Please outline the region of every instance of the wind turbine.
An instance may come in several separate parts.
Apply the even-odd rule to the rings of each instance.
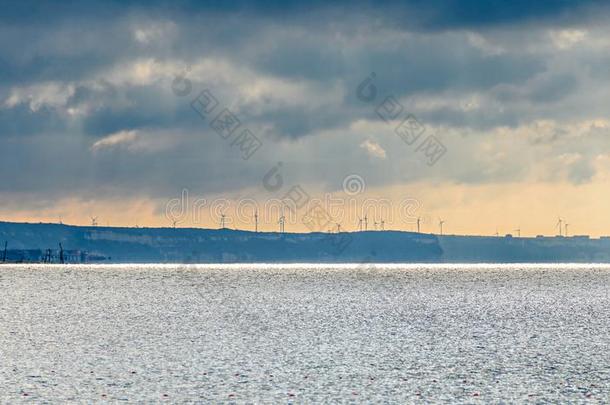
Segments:
[[[513,231],[516,232],[517,232],[518,237],[521,237],[521,229],[519,228]]]
[[[567,223],[564,224],[565,230],[565,237],[568,237],[568,230],[569,224]]]
[[[374,223],[374,228],[375,232],[377,230],[377,226],[378,224],[375,220]]]
[[[359,222],[358,227],[359,225],[359,231],[362,231],[363,220],[360,218],[359,217]]]
[[[446,222],[440,218],[439,219],[440,234],[442,237],[443,233],[443,224]]]
[[[285,217],[282,209],[282,212],[278,222],[280,229],[280,233],[284,233],[285,225]]]
[[[256,210],[254,215],[255,223],[255,232],[258,232],[258,210]]]
[[[340,233],[341,231],[341,224],[339,223],[336,224],[337,228],[337,233]]]
[[[172,224],[173,228],[176,228],[177,220],[172,220]],[[136,228],[138,227],[136,223]]]
[[[562,217],[558,217],[558,222],[556,226],[558,227],[559,231],[559,236],[562,236],[562,224],[563,220],[560,218]]]
[[[382,218],[380,225],[381,225],[381,229],[382,231],[385,230],[385,223],[383,219]]]
[[[368,229],[368,218],[366,214],[364,218],[365,227],[365,231],[369,230]]]
[[[98,225],[97,221],[97,217],[91,217],[91,224],[92,226],[96,226]]]
[[[225,222],[226,216],[223,212],[223,214],[221,214],[221,229],[225,229]]]
[[[420,233],[420,227],[421,217],[418,217],[417,220],[417,233]]]

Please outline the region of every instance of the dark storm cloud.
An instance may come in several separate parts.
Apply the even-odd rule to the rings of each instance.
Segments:
[[[433,92],[445,90],[450,88],[460,90],[472,90],[489,88],[502,83],[520,83],[545,69],[544,61],[537,57],[529,55],[503,55],[485,56],[468,45],[463,43],[463,39],[455,38],[450,42],[446,40],[424,41],[429,43],[407,44],[399,50],[392,53],[388,50],[382,51],[373,51],[365,56],[375,65],[380,89],[388,93],[393,93],[400,96],[418,92]]]
[[[543,0],[539,1],[519,0],[491,0],[487,1],[471,0],[413,0],[405,3],[405,8],[410,11],[415,11],[420,22],[415,25],[429,30],[442,29],[471,28],[484,28],[519,23],[550,23],[557,21],[572,23],[588,16],[594,11],[608,4],[601,0],[581,1],[577,2],[568,0]],[[399,17],[407,17],[405,14]]]
[[[233,1],[211,0],[205,2],[192,0],[175,1],[167,0],[134,0],[127,2],[118,0],[76,1],[55,2],[51,1],[38,1],[10,0],[5,2],[1,20],[24,22],[52,21],[64,18],[73,18],[85,15],[95,15],[103,19],[115,17],[127,11],[144,10],[154,14],[215,12],[222,13],[242,13],[255,16],[268,16],[272,18],[288,17],[295,18],[303,14],[307,15],[321,9],[327,12],[338,10],[333,16],[340,16],[339,12],[357,8],[369,12],[376,10],[391,11],[397,20],[406,17],[408,13],[417,17],[411,24],[429,29],[439,29],[489,26],[514,23],[532,20],[543,21],[556,19],[572,21],[608,4],[602,0],[584,0],[580,1],[560,0],[541,0],[537,1],[519,0],[447,0],[355,1],[341,4],[324,1],[313,1],[307,2],[297,1],[263,0],[257,1],[241,0]]]
[[[515,128],[540,119],[585,119],[599,116],[604,95],[587,100],[592,79],[607,86],[605,72],[606,52],[593,49],[555,50],[547,31],[577,28],[604,20],[608,10],[601,1],[411,1],[395,2],[360,1],[342,5],[323,2],[123,1],[43,2],[15,1],[4,2],[0,17],[0,171],[14,173],[0,185],[2,191],[33,191],[50,194],[97,191],[163,196],[186,187],[207,192],[230,191],[259,184],[261,176],[278,160],[279,151],[293,163],[294,180],[322,186],[341,183],[342,174],[365,168],[380,183],[425,177],[419,172],[400,173],[404,163],[393,161],[406,153],[405,145],[393,137],[391,126],[351,131],[352,124],[361,121],[379,122],[374,105],[362,103],[354,94],[359,83],[371,72],[376,72],[377,103],[390,94],[405,102],[405,108],[416,114],[429,127],[453,130],[455,140],[446,166],[428,170],[424,176],[467,182],[508,180],[522,175],[524,164],[515,158],[504,167],[481,168],[482,162],[467,155],[487,135],[499,127]],[[238,114],[244,128],[251,128],[266,144],[252,161],[246,162],[193,111],[188,103],[203,88],[211,88],[222,106],[228,106]],[[359,144],[371,137],[387,150],[388,159],[359,163],[364,153]],[[187,66],[193,89],[189,97],[177,97],[171,90],[172,78]],[[596,152],[582,150],[583,162],[568,174],[573,182],[587,181],[593,174],[585,158]],[[471,93],[482,97],[477,108],[463,108]],[[92,145],[106,138],[107,142],[95,150]],[[431,107],[422,106],[421,99],[430,99]],[[576,57],[579,69],[572,68]]]

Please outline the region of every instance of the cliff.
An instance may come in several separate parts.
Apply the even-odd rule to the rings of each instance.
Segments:
[[[441,236],[408,232],[380,231],[330,233],[296,233],[254,232],[224,229],[168,228],[138,228],[100,227],[0,222],[0,244],[7,240],[10,251],[9,258],[22,257],[24,261],[38,261],[36,254],[42,254],[50,249],[56,253],[60,242],[70,258],[82,257],[84,261],[99,261],[143,263],[214,263],[247,262],[318,262],[322,263],[343,262],[357,263],[444,262],[462,263],[475,262],[502,263],[529,262],[599,262],[610,263],[610,238],[594,239],[583,237],[548,237],[526,238],[469,236]]]
[[[443,253],[435,235],[399,232],[316,233],[300,234],[296,233],[252,232],[226,229],[156,228],[83,227],[55,224],[31,224],[0,222],[0,242],[7,240],[11,249],[56,249],[61,242],[64,249],[86,251],[89,255],[106,256],[113,262],[187,262],[210,263],[243,262],[438,262]]]

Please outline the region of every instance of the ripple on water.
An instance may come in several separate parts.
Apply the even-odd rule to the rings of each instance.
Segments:
[[[610,267],[593,265],[343,265],[226,265],[0,266],[0,402],[30,401],[185,401],[336,401],[532,402],[601,401],[610,399],[610,297]]]

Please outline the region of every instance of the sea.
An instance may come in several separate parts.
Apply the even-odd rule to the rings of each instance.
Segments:
[[[370,263],[335,265],[306,264],[158,265],[0,265],[0,403],[89,403],[94,402],[203,403],[610,403],[610,266],[594,264],[528,265],[392,265]]]

